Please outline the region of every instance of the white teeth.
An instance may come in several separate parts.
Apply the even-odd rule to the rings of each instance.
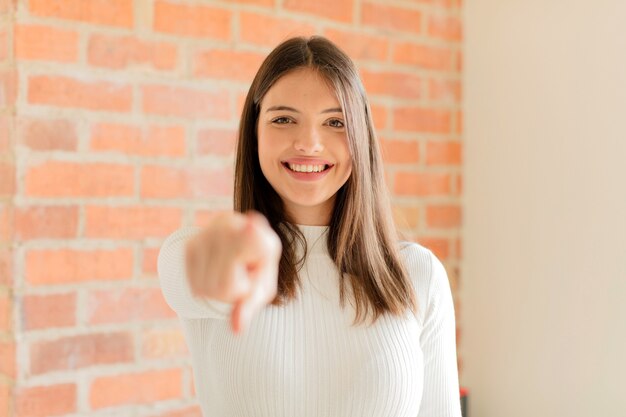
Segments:
[[[326,166],[327,165],[304,165],[294,164],[288,163],[288,167],[293,171],[298,172],[320,172],[325,170]]]

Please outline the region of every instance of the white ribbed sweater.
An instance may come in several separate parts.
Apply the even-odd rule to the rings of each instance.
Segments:
[[[308,241],[308,256],[299,275],[303,285],[297,299],[282,307],[268,306],[253,318],[247,330],[239,335],[232,334],[228,319],[231,305],[210,300],[193,298],[184,273],[184,244],[199,228],[182,228],[167,238],[159,253],[158,270],[165,299],[180,317],[186,341],[190,350],[197,395],[205,417],[461,417],[456,357],[454,307],[445,268],[430,251],[416,244],[404,244],[401,251],[417,294],[419,314],[408,313],[402,318],[385,315],[372,326],[353,326],[354,310],[348,302],[343,310],[339,302],[339,274],[326,249],[327,226],[299,226]]]

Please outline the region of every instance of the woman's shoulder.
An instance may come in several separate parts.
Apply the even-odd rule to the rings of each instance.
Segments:
[[[408,269],[409,273],[418,273],[426,278],[431,275],[433,260],[434,255],[431,250],[416,242],[402,241],[399,244],[399,251],[407,269]]]
[[[443,265],[431,250],[418,243],[412,242],[400,242],[400,253],[404,263],[407,272],[416,292],[418,300],[418,305],[424,306],[431,305],[446,290],[450,292],[447,274]]]

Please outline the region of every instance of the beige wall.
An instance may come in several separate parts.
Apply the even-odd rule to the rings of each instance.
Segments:
[[[466,143],[462,312],[464,370],[462,383],[470,388],[471,417],[626,416],[626,274],[626,2],[619,0],[584,1],[580,0],[475,0],[466,2],[466,48],[465,85]]]

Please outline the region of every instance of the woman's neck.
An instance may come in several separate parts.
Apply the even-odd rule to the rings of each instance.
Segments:
[[[334,201],[330,201],[314,206],[298,206],[291,204],[285,204],[285,207],[288,214],[293,223],[306,226],[328,226],[330,223]]]

